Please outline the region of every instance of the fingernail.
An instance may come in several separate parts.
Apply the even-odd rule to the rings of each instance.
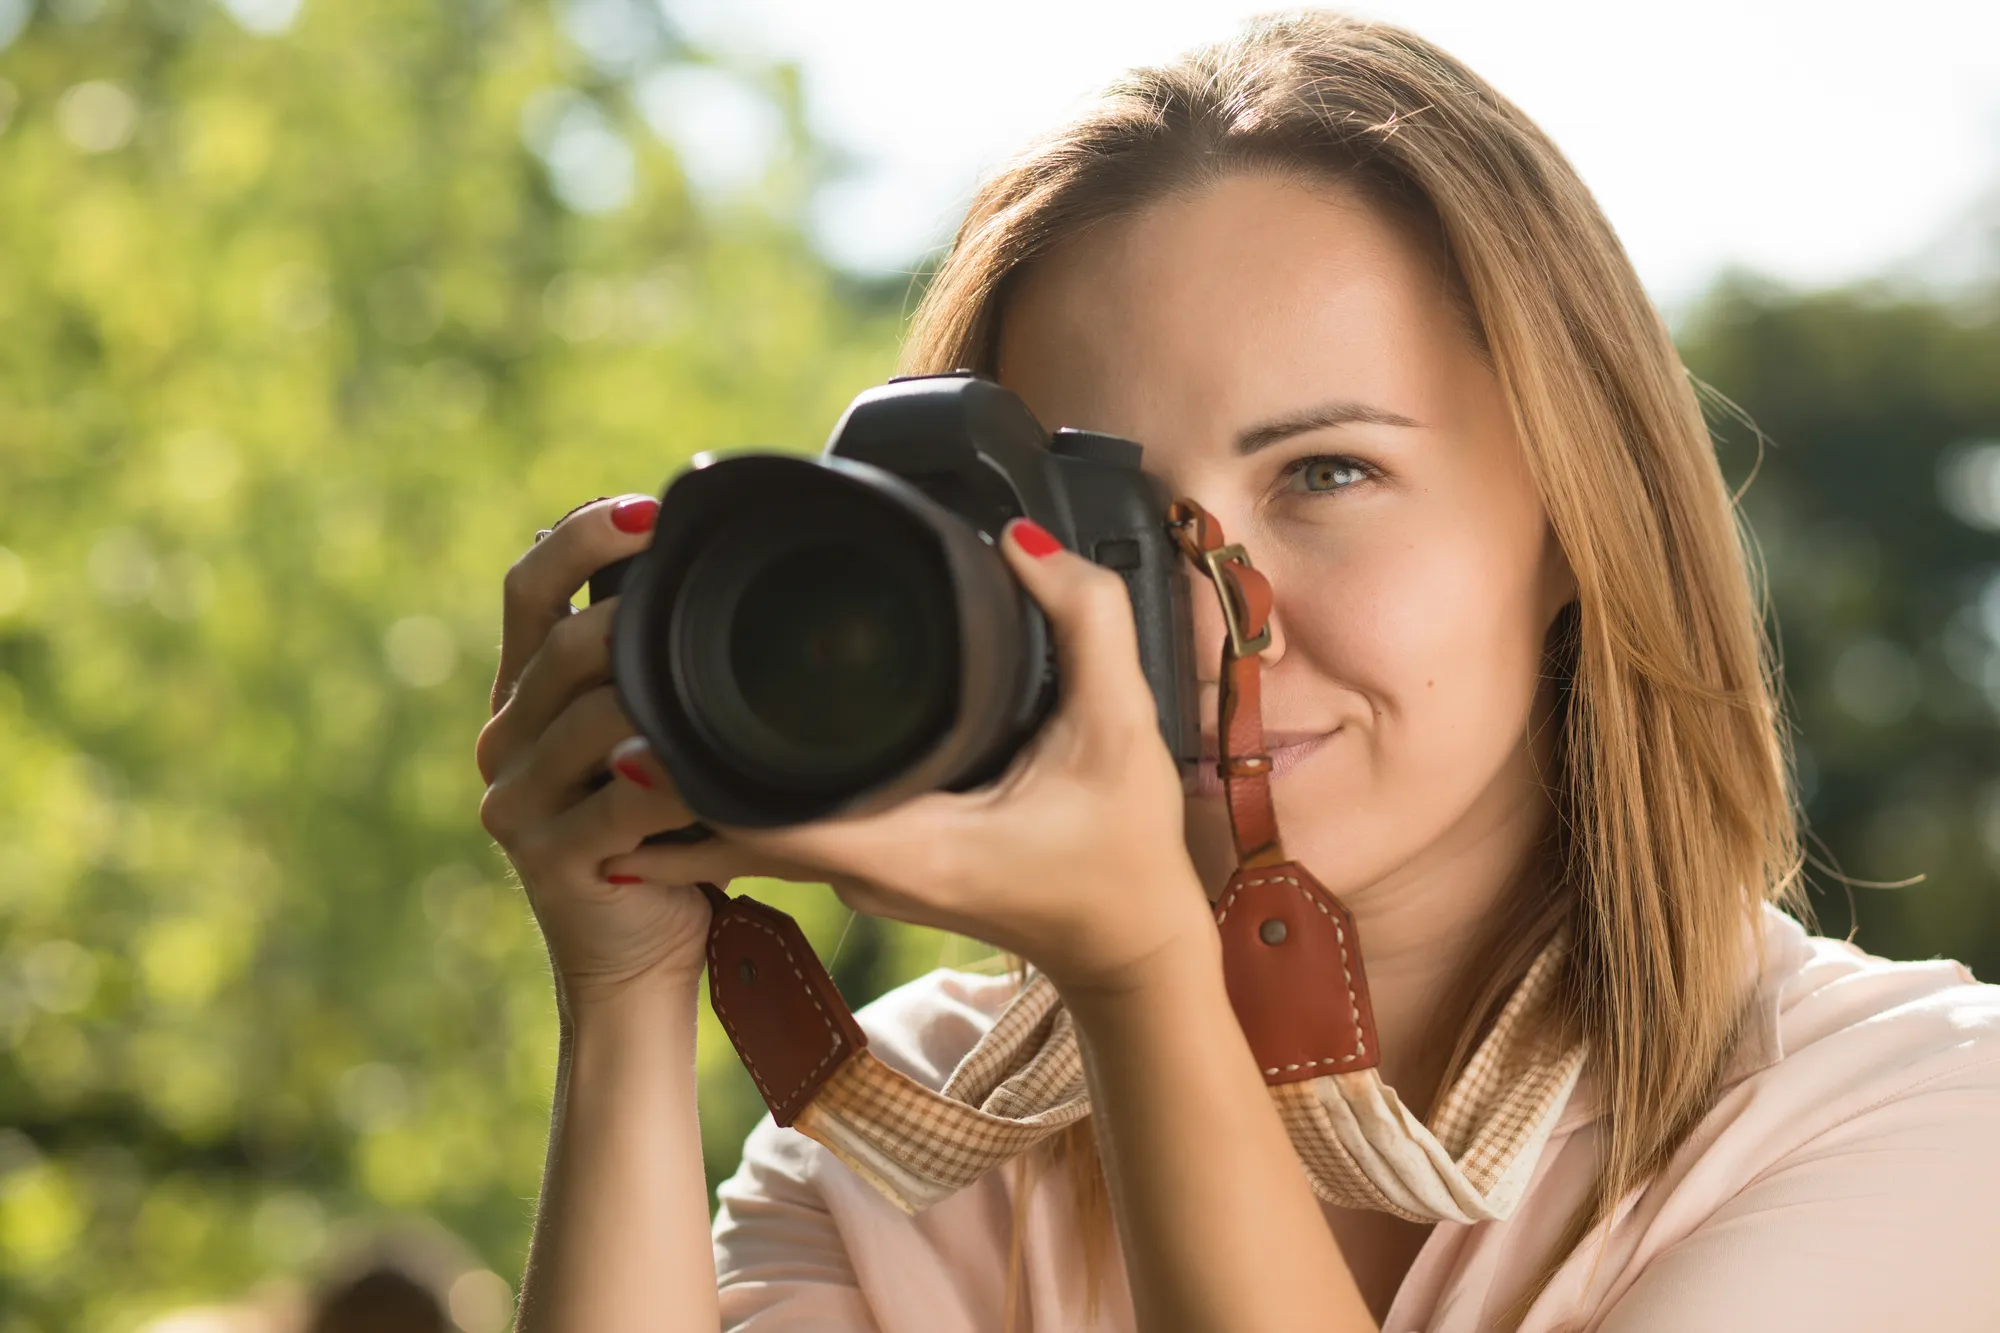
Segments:
[[[1043,558],[1061,549],[1061,544],[1041,526],[1030,519],[1022,518],[1014,521],[1008,529],[1017,545],[1028,554],[1037,558]]]
[[[631,885],[643,882],[641,877],[633,875],[621,874],[607,874],[605,878],[606,882],[615,885]]]
[[[632,534],[644,533],[652,528],[658,509],[658,502],[650,497],[636,497],[617,502],[611,512],[611,521],[620,531]]]
[[[642,763],[641,756],[647,747],[643,738],[634,737],[622,742],[614,748],[609,757],[609,766],[621,777],[644,790],[652,790],[655,784],[653,778]]]

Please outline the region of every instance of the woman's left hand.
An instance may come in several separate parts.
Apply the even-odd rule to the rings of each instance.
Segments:
[[[974,792],[930,792],[881,812],[766,830],[726,828],[730,839],[773,856],[823,869],[843,902],[858,911],[966,934],[1023,956],[1064,989],[1113,990],[1135,985],[1147,962],[1192,939],[1214,939],[1211,912],[1184,843],[1182,782],[1158,729],[1154,698],[1140,668],[1132,608],[1122,578],[1063,548],[1038,525],[1016,519],[1001,535],[1003,557],[1052,622],[1062,690],[1056,709],[1000,778]],[[604,873],[647,876],[650,848],[607,861]]]

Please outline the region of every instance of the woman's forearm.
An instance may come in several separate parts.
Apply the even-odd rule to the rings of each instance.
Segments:
[[[1064,997],[1079,1028],[1096,1125],[1140,1327],[1146,1333],[1261,1333],[1266,1330],[1374,1333],[1375,1325],[1304,1176],[1226,996],[1219,946],[1211,932],[1157,958],[1126,988]]]
[[[712,1333],[719,1326],[708,1206],[695,1094],[695,1042],[699,981],[684,979],[566,1008],[547,1163],[523,1288],[517,1333]]]

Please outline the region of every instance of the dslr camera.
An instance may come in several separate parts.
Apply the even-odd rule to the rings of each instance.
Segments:
[[[1018,516],[1035,520],[1071,550],[1121,574],[1130,594],[1141,660],[1166,745],[1186,773],[1201,755],[1188,585],[1168,522],[1165,484],[1140,470],[1141,446],[1118,437],[1069,428],[1047,433],[1019,397],[989,379],[964,372],[898,378],[860,394],[846,410],[818,459],[762,451],[700,455],[664,489],[650,547],[592,577],[591,599],[621,595],[613,626],[612,661],[617,695],[699,821],[763,828],[885,808],[928,790],[968,791],[997,777],[1050,713],[1063,692],[1048,622],[994,547],[1004,524]],[[665,837],[677,841],[706,835],[700,824]]]

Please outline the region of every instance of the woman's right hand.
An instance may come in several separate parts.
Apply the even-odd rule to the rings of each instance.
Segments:
[[[640,981],[691,982],[701,971],[710,907],[695,883],[759,874],[809,880],[823,877],[808,869],[751,852],[721,836],[685,846],[648,848],[649,879],[604,876],[605,860],[635,851],[649,834],[688,825],[694,818],[622,710],[611,682],[609,640],[616,597],[576,611],[570,601],[595,571],[646,547],[658,504],[647,496],[596,501],[568,514],[516,562],[505,578],[503,644],[492,696],[493,716],[479,736],[475,755],[487,788],[480,810],[482,824],[505,851],[522,881],[550,952],[556,980],[566,1004],[586,1002],[624,992]]]

